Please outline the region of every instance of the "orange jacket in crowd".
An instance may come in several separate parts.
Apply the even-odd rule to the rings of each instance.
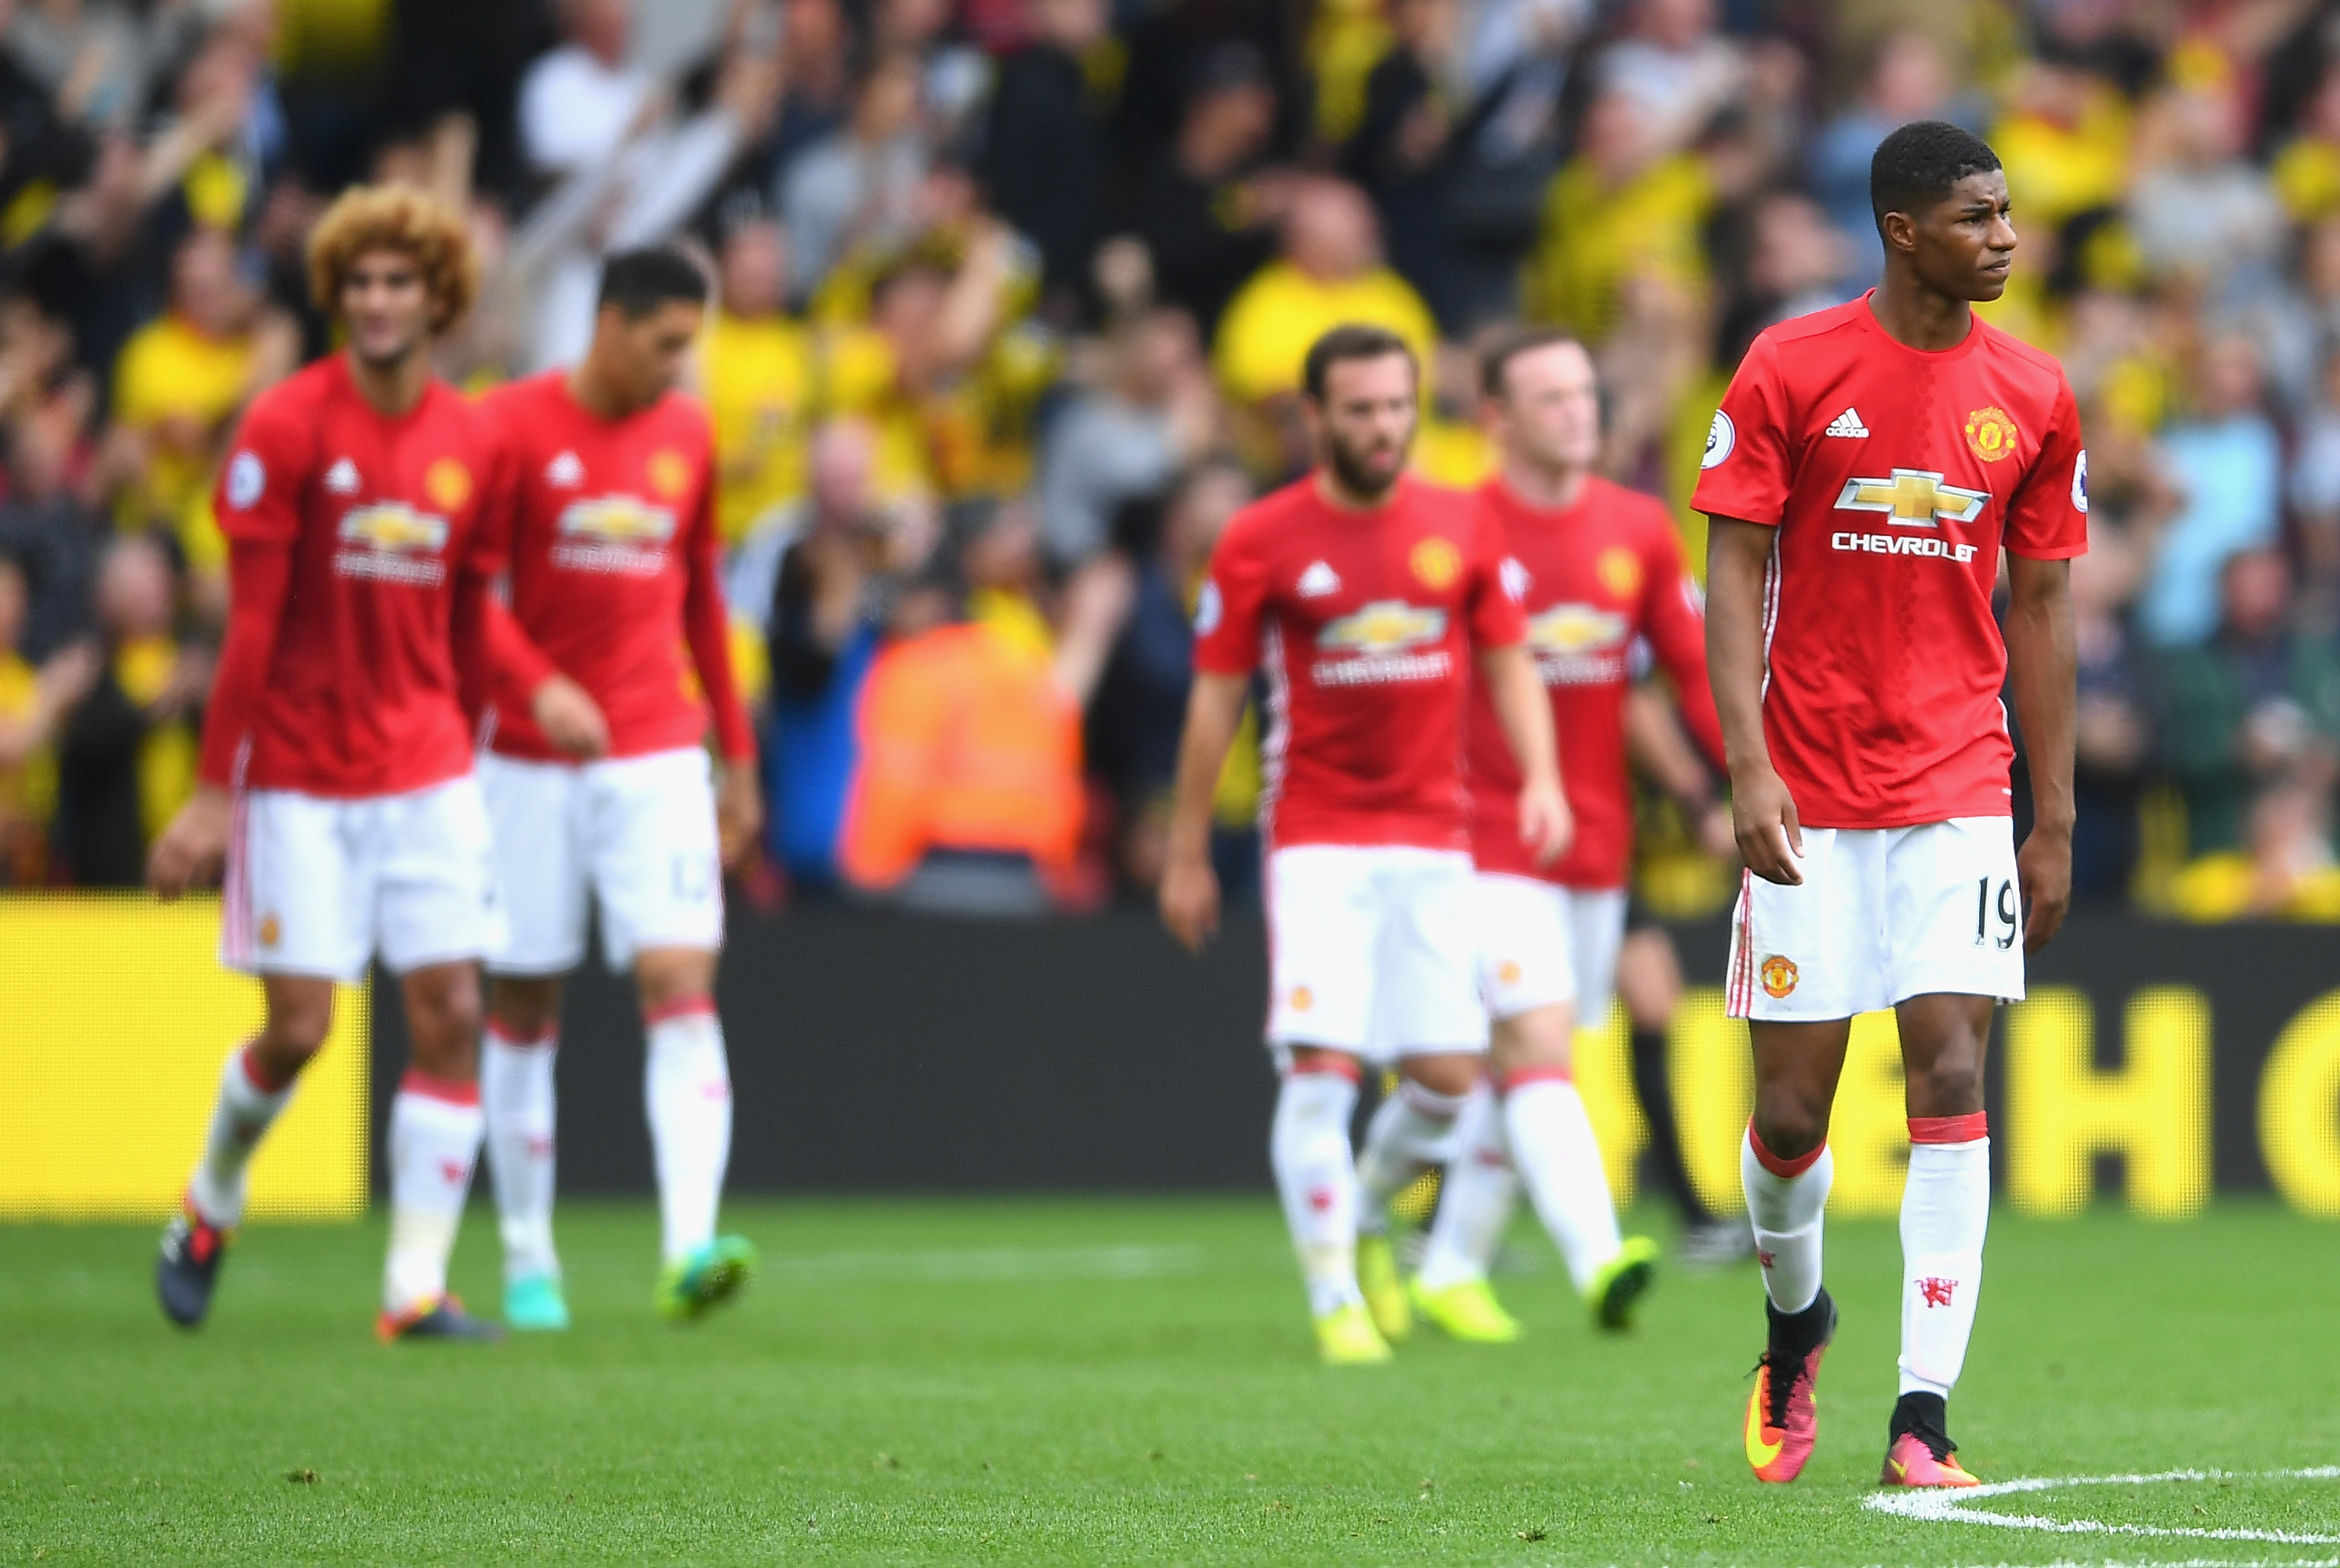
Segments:
[[[1052,881],[1073,867],[1084,816],[1079,712],[1059,686],[1046,655],[977,623],[947,625],[890,646],[875,662],[863,692],[858,719],[860,755],[840,834],[839,864],[848,880],[864,888],[886,888],[906,878],[930,849],[1026,853]]]

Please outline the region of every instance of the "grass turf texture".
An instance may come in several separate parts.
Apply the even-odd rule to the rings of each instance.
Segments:
[[[566,1205],[560,1225],[577,1328],[491,1348],[375,1345],[369,1331],[382,1226],[253,1227],[230,1261],[211,1326],[193,1336],[168,1328],[152,1303],[148,1226],[0,1226],[0,1561],[798,1561],[1921,1563],[2333,1560],[2340,1547],[2038,1533],[1868,1513],[1894,1386],[1898,1240],[1889,1222],[1832,1226],[1829,1272],[1845,1317],[1823,1378],[1821,1446],[1797,1486],[1760,1487],[1740,1458],[1740,1422],[1760,1325],[1755,1271],[1666,1275],[1630,1338],[1596,1339],[1541,1237],[1514,1236],[1532,1269],[1502,1284],[1532,1332],[1514,1347],[1464,1347],[1419,1334],[1389,1367],[1330,1371],[1315,1365],[1294,1265],[1267,1201],[735,1202],[726,1218],[764,1247],[766,1275],[733,1311],[680,1328],[650,1314],[655,1218],[647,1205]],[[1995,1218],[1987,1293],[1953,1425],[1984,1479],[2203,1467],[2252,1472],[2340,1461],[2334,1231],[2263,1205],[2228,1205],[2189,1225],[2153,1225],[2108,1212],[2062,1224]],[[2340,1532],[2340,1480],[2091,1488],[2004,1500],[2016,1512],[2169,1526]],[[481,1309],[498,1302],[492,1218],[472,1209],[454,1282]]]

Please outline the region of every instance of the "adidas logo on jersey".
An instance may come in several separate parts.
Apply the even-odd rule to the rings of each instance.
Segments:
[[[1320,560],[1311,564],[1301,575],[1296,585],[1296,591],[1302,598],[1314,598],[1329,596],[1341,590],[1341,580],[1328,564]]]
[[[1865,439],[1871,433],[1861,421],[1855,407],[1849,406],[1825,429],[1824,435],[1830,437]]]
[[[576,487],[583,482],[584,473],[582,462],[572,451],[564,450],[548,464],[545,476],[547,484],[558,487]]]
[[[357,493],[362,488],[361,477],[352,461],[345,457],[336,461],[328,471],[323,482],[326,490],[332,493],[346,495]]]

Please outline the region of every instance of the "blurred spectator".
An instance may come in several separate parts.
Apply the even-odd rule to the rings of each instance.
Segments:
[[[2126,194],[2131,173],[2132,115],[2118,88],[2092,71],[2084,55],[2058,47],[2023,63],[2018,70],[2006,114],[1987,136],[2007,171],[2014,211],[2028,230],[2057,231],[2077,214],[2117,204]]]
[[[1223,310],[1246,279],[1268,262],[1275,246],[1274,223],[1284,212],[1290,180],[1261,172],[1258,163],[1271,143],[1277,101],[1258,52],[1239,42],[1215,50],[1203,64],[1173,140],[1161,149],[1136,180],[1125,223],[1147,246],[1160,299],[1190,311],[1207,340],[1215,332]]]
[[[753,210],[731,222],[719,251],[717,301],[702,345],[702,378],[718,459],[718,526],[726,547],[737,547],[802,492],[816,377],[811,335],[785,310],[789,272],[787,233],[778,223]]]
[[[2152,642],[2166,647],[2191,646],[2207,640],[2218,625],[2220,572],[2230,555],[2272,541],[2279,528],[2282,471],[2279,436],[2264,412],[2257,349],[2247,339],[2227,335],[2206,345],[2196,379],[2196,412],[2165,434],[2159,444],[2170,483],[2181,496],[2181,509],[2162,539],[2139,608],[2142,627]]]
[[[2297,134],[2275,160],[2271,171],[2272,181],[2291,216],[2299,223],[2314,223],[2340,214],[2340,57],[2327,64],[2302,117]]]
[[[46,838],[56,804],[57,779],[52,743],[61,714],[81,700],[98,673],[97,655],[86,645],[74,645],[38,663],[26,656],[23,638],[30,601],[26,574],[13,558],[0,553],[0,887],[39,885],[46,870]]]
[[[145,108],[148,76],[154,64],[148,31],[130,7],[105,0],[18,0],[5,24],[5,46],[14,62],[49,94],[60,113],[69,119],[115,130],[130,127]]]
[[[1137,561],[1127,620],[1115,645],[1087,721],[1092,771],[1106,782],[1121,811],[1116,868],[1125,886],[1150,892],[1159,879],[1165,848],[1170,791],[1191,680],[1193,603],[1218,537],[1234,513],[1254,497],[1244,471],[1228,461],[1199,465],[1182,481],[1160,512],[1159,536]],[[1230,898],[1256,885],[1256,856],[1245,857],[1259,796],[1256,711],[1248,713],[1221,782],[1216,814],[1223,843],[1215,856]]]
[[[1724,341],[1743,350],[1765,327],[1842,303],[1854,292],[1845,285],[1855,249],[1846,234],[1832,226],[1818,203],[1798,192],[1781,190],[1766,194],[1753,205],[1743,293],[1722,328]],[[1876,232],[1872,221],[1867,230],[1873,240]]]
[[[1876,148],[1891,131],[1916,120],[1944,118],[1978,129],[1979,117],[1973,104],[1952,102],[1952,83],[1941,46],[1930,33],[1914,26],[1890,33],[1879,46],[1859,98],[1831,120],[1814,141],[1810,160],[1810,178],[1828,219],[1851,246],[1845,280],[1859,290],[1874,285],[1882,273],[1883,255],[1869,195],[1869,170]]]
[[[521,149],[530,167],[542,175],[565,175],[586,170],[610,158],[655,104],[657,88],[648,76],[628,65],[632,20],[630,0],[555,0],[564,42],[530,66],[521,85],[518,108]]]
[[[2078,811],[2073,843],[2073,887],[2077,898],[2116,901],[2127,895],[2139,854],[2139,807],[2153,757],[2155,738],[2146,671],[2120,610],[2136,577],[2128,551],[2093,541],[2090,552],[2074,560],[2071,575],[2077,656],[2077,693],[2075,788]]]
[[[1603,90],[1621,94],[1634,104],[1657,150],[1662,153],[1685,148],[1748,84],[1747,62],[1739,45],[1717,34],[1714,0],[1632,0],[1626,36],[1601,57],[1598,72]]]
[[[906,606],[897,630],[870,670],[858,716],[859,757],[839,841],[838,864],[855,888],[915,909],[997,915],[1041,915],[1055,907],[1076,868],[1083,813],[1079,708],[1060,682],[1048,649],[998,613],[918,622],[948,602],[930,590]],[[976,610],[985,597],[1013,598],[1028,580],[1034,542],[1029,520],[1010,507],[998,509],[964,545],[963,564]]]
[[[2306,591],[2319,624],[2328,626],[2340,618],[2340,352],[2323,361],[2321,394],[2304,424],[2291,475],[2289,494],[2298,520]]]
[[[1129,501],[1159,497],[1182,468],[1199,455],[1217,434],[1218,405],[1191,321],[1183,312],[1163,309],[1133,323],[1103,346],[1104,372],[1097,387],[1076,392],[1055,418],[1043,444],[1038,476],[1042,541],[1046,556],[1055,564],[1066,568],[1088,560],[1109,543],[1114,518]]]
[[[1642,279],[1680,291],[1702,285],[1708,269],[1700,240],[1714,200],[1714,184],[1702,161],[1691,153],[1672,151],[1637,97],[1614,89],[1602,92],[1587,109],[1574,154],[1551,184],[1537,246],[1527,263],[1522,288],[1522,312],[1532,320],[1567,326],[1595,344],[1605,339],[1625,313],[1628,280]]]
[[[806,149],[784,173],[778,197],[792,246],[794,293],[807,298],[854,245],[868,245],[881,251],[901,247],[916,233],[915,203],[929,163],[929,149],[918,133],[920,76],[916,57],[897,53],[879,57],[855,87],[851,114],[844,128]]]
[[[209,660],[200,650],[181,647],[173,635],[174,586],[168,559],[153,541],[135,536],[120,538],[108,547],[99,567],[95,598],[104,664],[95,680],[64,720],[57,740],[59,789],[58,850],[78,887],[131,888],[144,886],[145,849],[193,789],[197,736],[191,718],[209,679]]]
[[[1393,45],[1366,77],[1362,121],[1344,152],[1344,172],[1372,196],[1394,269],[1422,294],[1443,326],[1454,331],[1460,323],[1453,238],[1446,212],[1450,139],[1472,105],[1456,100],[1461,0],[1393,0],[1391,9]]]
[[[1056,306],[1053,313],[1068,322],[1075,315],[1093,252],[1103,232],[1108,130],[1085,73],[1085,62],[1105,36],[1105,0],[1034,0],[1038,30],[1033,41],[1001,62],[994,92],[983,171],[996,213],[1036,245],[1043,260],[1044,286]]]
[[[2265,172],[2241,156],[2246,136],[2241,107],[2233,90],[2197,88],[2166,94],[2156,108],[2160,155],[2141,172],[2127,202],[2126,218],[2146,266],[2157,275],[2182,273],[2203,283],[2216,294],[2243,297],[2270,282],[2265,271],[2285,235],[2285,214]]]
[[[1437,338],[1436,327],[1419,293],[1383,263],[1380,237],[1371,207],[1353,184],[1314,178],[1294,192],[1283,231],[1283,254],[1244,284],[1220,322],[1214,355],[1218,380],[1244,425],[1242,435],[1247,457],[1261,471],[1286,475],[1299,472],[1309,462],[1306,440],[1297,415],[1301,365],[1308,345],[1334,324],[1363,322],[1388,328],[1405,341],[1426,374]]]
[[[2232,556],[2218,575],[2222,616],[2216,638],[2203,646],[2168,651],[2163,660],[2168,696],[2167,758],[2186,800],[2189,847],[2196,856],[2239,850],[2249,857],[2253,884],[2244,911],[2272,911],[2282,907],[2295,878],[2331,864],[2329,800],[2340,744],[2340,658],[2330,638],[2301,632],[2288,625],[2289,572],[2279,552],[2255,548]]]

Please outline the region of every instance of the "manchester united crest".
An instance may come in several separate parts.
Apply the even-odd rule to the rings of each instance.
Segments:
[[[431,463],[424,474],[423,488],[431,503],[444,511],[451,511],[461,507],[471,495],[472,481],[467,468],[461,462],[451,458],[442,458]]]
[[[1460,574],[1462,563],[1460,551],[1449,541],[1438,535],[1423,540],[1413,547],[1409,558],[1409,564],[1414,575],[1425,586],[1433,590],[1442,590],[1453,583]]]
[[[1784,998],[1794,991],[1800,977],[1798,966],[1790,959],[1781,955],[1774,954],[1766,957],[1761,962],[1759,971],[1760,981],[1767,994],[1775,999]]]
[[[2018,442],[2018,432],[2015,422],[2003,408],[1994,405],[1970,412],[1964,427],[1965,440],[1976,456],[1985,462],[1996,462],[2012,454]]]

